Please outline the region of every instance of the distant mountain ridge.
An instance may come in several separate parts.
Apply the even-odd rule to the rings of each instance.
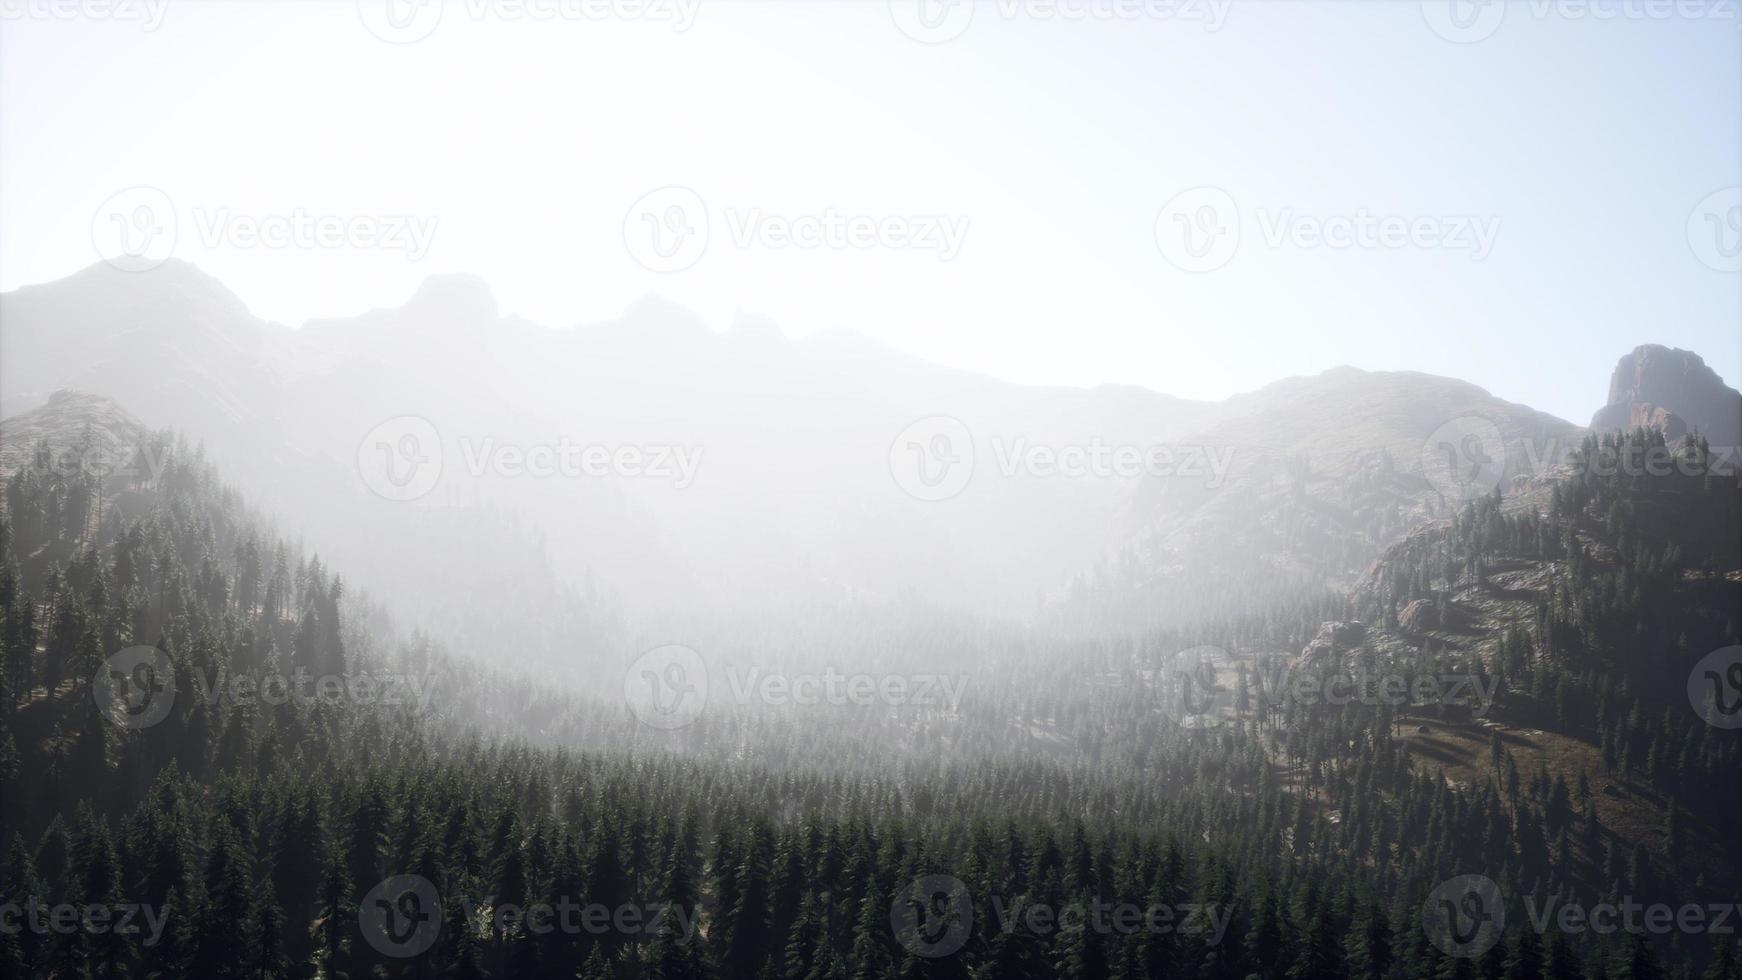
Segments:
[[[596,585],[635,606],[731,609],[773,596],[792,603],[915,592],[945,605],[1019,619],[1079,593],[1118,593],[1120,609],[1157,609],[1152,590],[1213,582],[1250,582],[1254,555],[1286,581],[1347,580],[1398,534],[1446,509],[1422,471],[1423,446],[1440,425],[1466,418],[1492,424],[1510,461],[1522,444],[1571,444],[1580,428],[1450,377],[1338,368],[1214,403],[1181,399],[1134,386],[1031,387],[925,362],[850,333],[791,338],[769,321],[749,316],[722,333],[682,307],[649,297],[610,322],[556,330],[501,312],[486,283],[467,275],[432,276],[403,304],[292,328],[262,320],[214,277],[174,260],[146,274],[96,266],[64,279],[0,295],[0,415],[40,405],[61,388],[110,397],[148,426],[182,430],[271,511],[299,515],[364,582],[399,582],[407,559],[428,570],[415,597],[426,608],[450,608],[465,596],[464,567],[445,574],[429,512],[480,513],[470,532],[508,537],[470,540],[464,551],[524,553],[531,574]],[[450,446],[441,488],[414,506],[374,498],[357,476],[358,447],[373,426],[400,415],[427,418],[448,438],[527,446],[563,437],[617,444],[705,447],[699,479],[685,490],[646,480],[512,480],[465,473],[465,453]],[[1205,450],[1229,461],[1224,484],[1196,477],[1068,478],[1005,470],[1013,442],[1047,449],[1099,445]],[[940,502],[913,499],[892,478],[892,443],[915,419],[958,418],[974,439],[973,479],[961,496]],[[1634,353],[1635,381],[1615,388],[1713,433],[1730,390],[1697,358]]]
[[[918,418],[949,416],[964,419],[977,438],[1013,434],[1049,444],[1104,441],[1145,445],[1181,437],[1212,419],[1215,406],[1124,385],[1084,389],[1022,386],[921,361],[858,336],[826,333],[796,340],[752,317],[721,333],[677,305],[653,297],[635,303],[614,321],[569,328],[549,328],[501,312],[486,283],[465,275],[432,276],[402,305],[290,327],[261,320],[216,280],[186,262],[172,261],[143,274],[98,267],[0,296],[0,415],[37,407],[62,388],[110,397],[151,427],[174,427],[201,443],[247,493],[334,542],[334,558],[372,582],[397,577],[380,563],[400,560],[364,543],[430,505],[493,508],[548,536],[550,560],[569,581],[593,580],[633,601],[726,605],[753,597],[891,594],[908,585],[970,607],[1031,605],[1034,593],[1105,548],[1123,502],[1114,485],[1093,481],[992,483],[991,451],[984,454],[978,501],[947,509],[910,498],[891,480],[889,454],[895,436]],[[706,452],[697,485],[681,491],[646,480],[508,480],[471,477],[460,440],[523,448],[562,438],[613,444],[702,446]],[[411,508],[374,499],[357,477],[357,448],[373,426],[402,415],[427,418],[449,442],[442,487]],[[1057,501],[1059,516],[1026,541],[1009,532]]]

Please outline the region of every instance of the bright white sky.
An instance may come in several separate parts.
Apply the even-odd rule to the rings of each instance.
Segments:
[[[1028,383],[1134,382],[1182,396],[1215,398],[1339,364],[1451,374],[1581,423],[1602,400],[1615,358],[1642,341],[1696,348],[1732,385],[1742,381],[1742,275],[1708,269],[1689,242],[1688,220],[1708,194],[1742,183],[1742,38],[1733,3],[1702,21],[1627,17],[1622,0],[1591,0],[1610,20],[1517,2],[1490,38],[1459,45],[1435,33],[1421,3],[1235,0],[1217,31],[1181,18],[1040,20],[1018,0],[983,1],[963,33],[941,45],[904,35],[886,2],[703,0],[683,32],[666,19],[515,18],[518,4],[452,0],[427,38],[398,46],[376,38],[351,0],[169,0],[154,31],[133,15],[54,17],[40,0],[0,0],[0,288],[59,278],[96,261],[92,218],[115,191],[141,184],[163,189],[179,214],[176,253],[224,280],[260,315],[287,323],[401,303],[427,274],[469,270],[491,282],[504,310],[557,326],[612,317],[641,294],[663,293],[723,328],[740,310],[770,315],[791,335],[845,327],[932,360]],[[818,215],[832,208],[843,215],[967,217],[968,232],[953,260],[929,250],[740,248],[730,238],[734,215]],[[202,242],[194,215],[433,215],[439,223],[427,256],[359,247],[267,248]],[[1424,220],[1466,214],[1501,223],[1490,254],[1477,261],[1468,249],[1271,247],[1265,226],[1286,210],[1312,219],[1359,213]],[[639,266],[624,244],[624,215],[644,193],[669,184],[694,188],[710,209],[709,249],[691,269],[661,275]],[[1239,209],[1243,237],[1232,261],[1209,273],[1181,271],[1156,248],[1156,214],[1177,192],[1204,185],[1223,188]],[[1053,0],[1106,14],[1113,0]]]

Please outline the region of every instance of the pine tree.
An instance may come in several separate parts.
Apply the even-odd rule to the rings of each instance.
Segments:
[[[1283,924],[1280,919],[1280,912],[1273,896],[1267,888],[1254,913],[1254,924],[1248,936],[1247,957],[1258,972],[1273,975],[1279,973],[1280,960],[1283,943]]]
[[[1358,908],[1356,919],[1349,932],[1345,944],[1345,957],[1352,975],[1374,980],[1386,976],[1392,961],[1392,931],[1385,912],[1371,896],[1364,896]]]
[[[1108,960],[1101,936],[1089,924],[1084,915],[1065,916],[1061,914],[1061,919],[1065,919],[1054,936],[1052,960],[1053,966],[1052,975],[1063,980],[1106,980],[1110,972]]]
[[[194,935],[194,916],[176,888],[171,886],[159,908],[163,929],[162,935],[153,943],[147,943],[142,957],[141,974],[147,980],[176,980],[188,976],[196,941]]]
[[[595,946],[582,968],[576,974],[577,980],[612,980],[613,972],[610,963],[605,957],[602,946]]]
[[[1342,950],[1335,924],[1323,906],[1313,916],[1295,959],[1290,965],[1288,975],[1296,980],[1314,980],[1321,977],[1343,976]]]
[[[8,850],[0,882],[0,892],[21,906],[20,915],[28,915],[32,906],[48,901],[48,892],[42,879],[37,875],[34,862],[20,834],[14,834]],[[21,963],[30,964],[38,961],[44,941],[36,931],[22,927],[13,934]]]
[[[204,898],[197,910],[193,939],[195,944],[190,969],[194,975],[221,980],[249,977],[250,951],[258,934],[254,919],[251,860],[233,828],[220,820],[213,832],[215,836],[205,872]]]
[[[285,916],[278,903],[271,879],[267,878],[262,883],[255,897],[255,925],[250,974],[259,980],[281,977],[285,974],[289,961],[286,956],[282,940],[285,924]]]
[[[1507,951],[1504,969],[1505,980],[1538,980],[1543,974],[1545,966],[1539,936],[1529,928],[1519,930],[1513,937]]]
[[[321,889],[320,910],[315,925],[315,958],[325,976],[348,977],[345,967],[348,961],[357,922],[357,909],[351,894],[352,884],[346,872],[344,862],[336,851],[325,855],[325,867]]]

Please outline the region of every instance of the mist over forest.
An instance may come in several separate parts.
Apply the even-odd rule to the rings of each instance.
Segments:
[[[1737,980],[1742,977],[1742,262],[1742,56],[1734,4],[927,0],[834,5],[701,2],[22,0],[0,4],[0,979],[575,978],[582,980],[1321,980]]]

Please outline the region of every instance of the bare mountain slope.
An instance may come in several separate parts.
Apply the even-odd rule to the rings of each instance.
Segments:
[[[1111,628],[1218,614],[1280,596],[1348,586],[1388,546],[1424,521],[1462,506],[1470,497],[1513,485],[1556,461],[1575,445],[1581,430],[1567,422],[1494,396],[1467,382],[1417,373],[1371,372],[1345,367],[1309,377],[1289,378],[1225,403],[1226,418],[1187,441],[1230,459],[1225,481],[1150,481],[1138,490],[1134,507],[1140,525],[1129,538],[1076,580],[1057,614],[1066,621],[1102,623]]]

